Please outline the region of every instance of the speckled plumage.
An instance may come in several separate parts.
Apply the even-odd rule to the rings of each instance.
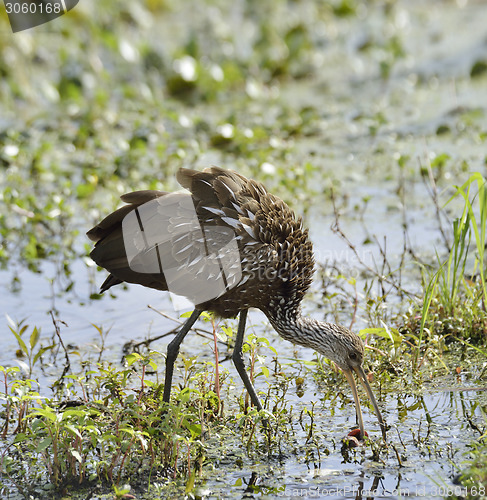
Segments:
[[[227,319],[245,311],[241,319],[241,338],[247,310],[252,307],[262,310],[278,333],[286,340],[314,349],[335,362],[344,372],[353,390],[362,432],[363,425],[358,398],[351,373],[355,371],[364,384],[373,403],[385,438],[385,427],[362,368],[364,348],[359,337],[342,326],[302,317],[300,304],[311,283],[314,270],[314,260],[312,246],[302,222],[282,200],[268,192],[261,183],[246,178],[235,172],[214,167],[201,171],[182,169],[177,174],[178,181],[189,192],[180,196],[191,196],[201,227],[213,227],[231,228],[237,240],[242,274],[236,286],[229,287],[223,294],[196,305],[195,311],[209,310]],[[121,197],[128,204],[111,214],[87,233],[96,244],[91,256],[96,263],[111,273],[102,286],[102,291],[122,282],[136,283],[166,291],[168,287],[164,273],[137,273],[130,268],[125,251],[122,233],[122,220],[132,211],[152,200],[164,197],[167,193],[156,191],[139,191]],[[187,279],[188,272],[198,272],[198,258],[188,257],[190,246],[184,237],[173,239],[160,249],[160,253],[169,252],[180,264],[181,279]],[[240,362],[241,353],[233,358],[255,405],[260,405]],[[174,345],[175,358],[186,330]],[[166,373],[166,383],[172,376],[172,367],[169,378]],[[169,398],[168,388],[164,399]]]
[[[185,169],[179,171],[177,176],[179,183],[191,193],[200,223],[205,226],[223,226],[232,228],[237,236],[242,266],[242,278],[237,286],[218,298],[196,305],[199,309],[212,311],[224,318],[234,317],[243,309],[255,307],[260,309],[280,325],[288,316],[294,316],[311,283],[314,267],[313,251],[307,230],[303,228],[302,222],[282,200],[268,192],[261,183],[247,179],[237,173],[214,167],[201,172]],[[130,210],[166,193],[155,191],[143,191],[124,195],[121,199],[130,203],[112,214],[89,232],[88,236],[97,243],[91,255],[96,263],[110,271],[113,276],[104,286],[104,290],[122,281],[141,284],[161,290],[168,290],[164,274],[145,276],[132,272],[124,255],[120,221]]]

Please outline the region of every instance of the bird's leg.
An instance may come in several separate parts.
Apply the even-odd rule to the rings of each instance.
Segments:
[[[171,390],[174,365],[179,352],[179,348],[186,335],[203,311],[195,309],[179,331],[173,340],[168,344],[167,349],[166,361],[165,378],[163,398],[163,402],[169,403]]]
[[[246,371],[243,358],[242,350],[247,314],[247,309],[240,312],[238,329],[232,359],[239,374],[250,396],[252,402],[259,412],[263,407],[262,406],[253,386]]]

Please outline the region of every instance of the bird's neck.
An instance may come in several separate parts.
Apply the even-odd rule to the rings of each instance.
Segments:
[[[302,315],[301,309],[299,307],[295,309],[289,309],[279,314],[267,314],[271,324],[281,337],[295,344],[314,349],[329,358],[333,358],[334,346],[336,337],[341,335],[339,331],[340,327],[334,324],[320,321]]]
[[[294,309],[288,308],[290,309],[273,310],[267,313],[266,314],[271,324],[281,337],[294,343],[301,343],[297,340],[302,336],[302,323],[308,319],[303,316],[300,307]]]

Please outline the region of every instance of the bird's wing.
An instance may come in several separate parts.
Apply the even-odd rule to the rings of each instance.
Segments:
[[[172,292],[184,296],[196,304],[218,297],[241,281],[241,270],[238,245],[235,233],[229,226],[212,224],[207,220],[201,221],[196,212],[193,197],[187,192],[166,193],[155,191],[139,191],[122,195],[122,200],[128,203],[108,216],[87,233],[96,244],[90,255],[96,263],[111,273],[102,286],[102,291],[125,281]]]
[[[310,286],[314,269],[314,261],[312,245],[308,237],[308,231],[303,227],[301,218],[296,218],[292,210],[282,200],[268,192],[261,183],[247,179],[235,172],[214,167],[200,171],[182,169],[178,171],[177,178],[180,184],[191,192],[198,217],[203,224],[226,226],[234,231],[238,240],[242,255],[242,264],[246,264],[253,272],[258,269],[261,276],[264,270],[268,276],[272,276],[276,289],[288,299],[299,301]]]
[[[184,295],[197,304],[217,297],[239,284],[243,285],[252,277],[259,276],[261,280],[269,279],[281,295],[294,299],[302,297],[309,286],[313,272],[313,258],[311,244],[301,222],[283,201],[267,192],[263,185],[231,171],[214,167],[201,171],[182,169],[177,173],[178,182],[190,192],[168,193],[157,191],[139,191],[122,196],[122,200],[128,203],[108,216],[87,233],[96,244],[91,256],[96,263],[111,273],[103,289],[125,281]]]

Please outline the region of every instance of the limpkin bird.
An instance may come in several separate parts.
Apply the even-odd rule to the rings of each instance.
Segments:
[[[343,372],[352,389],[361,438],[365,435],[362,413],[353,374],[355,372],[365,389],[376,413],[384,440],[386,436],[385,424],[363,368],[364,347],[360,338],[345,327],[302,316],[301,302],[311,283],[314,267],[312,245],[301,221],[281,199],[268,192],[262,184],[229,170],[213,167],[202,171],[179,169],[176,180],[188,191],[172,193],[151,190],[132,192],[121,197],[127,204],[109,215],[86,234],[96,243],[90,257],[110,273],[101,287],[101,293],[122,282],[133,283],[186,296],[195,304],[195,309],[167,348],[163,401],[169,403],[174,365],[182,341],[203,311],[210,311],[223,318],[240,317],[232,359],[255,407],[261,411],[262,406],[245,368],[242,351],[248,308],[257,308],[263,311],[279,335],[292,343],[312,348],[335,363]]]

